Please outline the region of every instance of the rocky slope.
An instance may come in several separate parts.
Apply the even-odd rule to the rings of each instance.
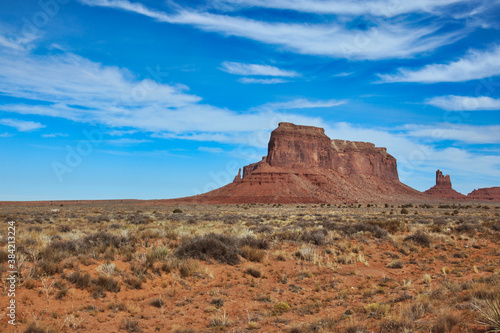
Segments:
[[[176,199],[181,202],[206,203],[324,203],[347,202],[382,202],[408,200],[420,198],[425,199],[427,196],[401,183],[398,177],[396,160],[383,148],[377,148],[371,143],[340,140],[332,140],[324,134],[324,129],[310,126],[300,126],[289,123],[280,123],[278,128],[272,132],[268,148],[268,155],[258,162],[243,167],[243,175],[238,174],[232,183],[210,192],[189,198]]]
[[[495,201],[500,202],[500,187],[491,187],[489,188],[481,188],[473,191],[467,195],[467,198],[473,200]]]

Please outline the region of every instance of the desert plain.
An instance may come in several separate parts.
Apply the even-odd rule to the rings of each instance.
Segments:
[[[1,206],[0,271],[4,285],[1,294],[0,325],[14,332],[342,332],[350,333],[381,332],[485,332],[499,328],[498,308],[500,297],[500,202],[467,202],[391,203],[287,204],[175,205],[152,201],[119,201],[82,201],[15,203],[4,202]],[[7,326],[8,276],[7,226],[9,221],[16,221],[16,267],[19,277],[16,288],[16,327]]]

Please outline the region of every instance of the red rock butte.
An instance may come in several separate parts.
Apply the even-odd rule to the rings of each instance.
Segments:
[[[436,185],[424,192],[425,193],[432,196],[445,199],[449,199],[460,200],[466,199],[468,197],[456,191],[452,188],[451,180],[449,175],[443,176],[443,174],[440,170],[436,170]]]
[[[467,198],[471,200],[493,201],[495,201],[500,202],[500,187],[492,187],[488,188],[481,188],[473,191],[467,195]]]
[[[341,140],[331,140],[324,132],[323,128],[296,125],[289,123],[280,123],[278,128],[273,131],[268,146],[268,155],[263,157],[261,161],[245,166],[241,176],[241,170],[232,183],[210,192],[187,198],[173,199],[179,202],[194,203],[324,203],[349,202],[382,202],[418,199],[424,199],[428,196],[401,183],[398,176],[396,159],[386,152],[386,148],[378,148],[372,143]]]

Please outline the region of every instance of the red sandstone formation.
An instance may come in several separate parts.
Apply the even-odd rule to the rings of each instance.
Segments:
[[[444,176],[440,170],[436,170],[436,185],[423,193],[425,193],[435,197],[447,199],[467,199],[466,196],[452,189],[451,179],[449,175]]]
[[[322,128],[295,125],[290,123],[280,123],[278,128],[272,132],[268,148],[268,155],[258,162],[243,167],[243,175],[238,174],[232,183],[210,192],[189,198],[176,199],[183,202],[202,203],[323,203],[346,202],[379,202],[409,200],[417,198],[425,199],[425,195],[401,183],[398,177],[396,160],[383,148],[378,148],[370,143],[341,140],[330,140]]]
[[[467,195],[467,198],[473,200],[496,201],[500,201],[500,187],[491,187],[489,188],[481,188],[473,191]]]

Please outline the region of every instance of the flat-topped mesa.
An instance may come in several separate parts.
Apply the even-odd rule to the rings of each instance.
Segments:
[[[466,196],[456,191],[452,188],[451,180],[449,175],[444,176],[440,170],[436,170],[436,185],[429,189],[424,192],[425,193],[432,196],[447,199],[466,199]]]
[[[272,131],[268,147],[268,154],[260,161],[243,167],[242,174],[238,173],[232,183],[210,192],[186,199],[192,202],[211,203],[318,203],[341,202],[389,202],[403,199],[408,200],[426,198],[423,194],[399,182],[396,161],[384,148],[378,148],[371,143],[340,140],[331,140],[325,133],[324,129],[310,126],[300,126],[289,123],[280,123],[276,129]]]
[[[388,154],[385,148],[377,148],[374,144],[366,142],[358,142],[343,140],[332,140],[324,133],[324,129],[310,126],[299,126],[289,123],[280,123],[278,128],[272,132],[268,148],[268,153],[265,163],[273,167],[281,167],[299,170],[309,170],[313,168],[321,168],[336,172],[342,175],[356,175],[373,176],[384,179],[398,180],[397,165],[396,160]],[[250,165],[244,168],[243,178],[264,163],[263,161]]]
[[[305,168],[317,167],[328,168],[331,166],[331,159],[330,138],[324,134],[324,129],[310,126],[300,126],[289,123],[282,123],[272,132],[268,147],[268,153],[266,161],[270,166],[276,167]]]

